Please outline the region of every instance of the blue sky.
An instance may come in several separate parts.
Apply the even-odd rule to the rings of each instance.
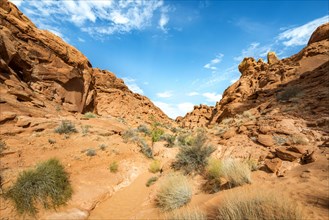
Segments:
[[[311,34],[317,26],[329,21],[329,1],[248,1],[174,0],[168,1],[154,0],[125,0],[121,1],[99,0],[64,0],[60,1],[24,0],[12,0],[39,28],[49,30],[61,37],[67,42],[79,49],[91,62],[93,66],[111,71],[124,80],[131,90],[147,96],[170,117],[182,116],[193,109],[194,105],[204,104],[213,105],[221,99],[221,95],[225,89],[240,77],[237,66],[245,56],[249,56],[266,59],[267,51],[275,51],[281,59],[297,52],[306,45]]]

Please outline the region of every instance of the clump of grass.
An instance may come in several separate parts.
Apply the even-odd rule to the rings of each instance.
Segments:
[[[89,125],[85,125],[81,127],[81,131],[84,137],[85,136],[89,133],[89,128],[91,128],[91,126]]]
[[[243,161],[245,162],[243,163],[246,163],[251,171],[255,171],[259,169],[258,161],[254,159],[247,159]]]
[[[55,129],[55,132],[61,134],[65,134],[76,133],[77,131],[74,124],[70,121],[66,120],[63,120],[59,126]]]
[[[154,184],[158,179],[158,177],[151,177],[151,179],[150,177],[146,183],[147,188],[148,187]]]
[[[100,144],[99,147],[102,151],[106,150],[107,147],[109,147],[105,144]]]
[[[161,169],[161,162],[157,160],[153,160],[150,165],[149,167],[149,171],[152,173],[156,173],[160,171]]]
[[[176,170],[182,169],[180,170],[182,170],[187,174],[194,172],[194,171],[198,173],[202,172],[207,164],[208,164],[208,157],[216,150],[211,146],[205,146],[206,138],[204,134],[205,133],[198,133],[192,143],[192,146],[189,146],[181,147],[179,152],[176,156],[176,160],[172,163],[172,167]]]
[[[170,217],[166,218],[168,220],[206,220],[207,218],[205,214],[201,211],[199,209],[195,209],[196,208],[192,209],[187,209],[183,211],[176,211],[172,213]]]
[[[295,202],[284,196],[281,193],[257,188],[253,189],[248,189],[242,190],[237,190],[230,193],[226,196],[217,211],[215,219],[221,220],[242,219],[260,219],[258,220],[267,219],[280,220],[284,219],[299,220],[304,219],[301,209],[297,206]]]
[[[244,184],[252,182],[251,181],[251,171],[248,165],[249,164],[247,164],[235,159],[226,159],[222,161],[222,163],[220,172],[220,176],[224,177],[228,182],[230,188],[233,187],[240,186]]]
[[[211,193],[215,193],[219,191],[220,191],[221,183],[221,176],[222,172],[221,171],[222,167],[222,163],[220,160],[213,158],[211,158],[206,168],[205,177],[207,181],[203,184],[203,190],[206,192]]]
[[[96,151],[93,149],[87,149],[86,151],[86,155],[91,157],[96,155]]]
[[[84,115],[85,118],[96,118],[97,116],[97,115],[91,112],[86,112]]]
[[[191,200],[192,194],[192,188],[188,181],[187,177],[180,174],[173,174],[166,177],[166,178],[160,187],[157,193],[156,197],[157,205],[162,209],[166,211],[175,209],[180,207],[186,204]]]
[[[113,162],[109,165],[109,168],[110,172],[115,173],[118,171],[118,167],[119,167],[118,163],[115,161]]]
[[[150,135],[151,134],[150,130],[147,126],[143,124],[144,125],[139,125],[137,129],[138,131],[139,132],[144,133],[146,135]]]
[[[56,140],[49,138],[48,141],[50,144],[55,144],[56,142]]]
[[[18,178],[14,184],[5,194],[5,198],[9,198],[13,201],[17,210],[20,214],[27,213],[31,215],[36,215],[38,211],[36,207],[38,204],[42,204],[44,208],[55,208],[66,203],[71,197],[72,193],[72,189],[69,180],[69,176],[65,171],[63,165],[56,159],[51,159],[39,164],[38,164],[36,168],[30,170],[24,171],[20,173]]]
[[[140,140],[138,143],[139,147],[140,147],[141,151],[145,156],[149,158],[153,158],[153,152],[152,150],[144,140]]]
[[[180,133],[177,137],[177,140],[180,146],[191,146],[193,141],[193,138],[191,134],[186,132],[182,132],[184,133]]]

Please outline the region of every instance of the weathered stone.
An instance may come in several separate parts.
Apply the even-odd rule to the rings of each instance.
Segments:
[[[16,114],[11,112],[0,112],[0,124],[3,124],[7,122],[15,119],[16,118]]]
[[[236,135],[236,129],[235,128],[231,128],[225,132],[222,136],[223,139],[229,139],[234,136]]]
[[[287,151],[285,147],[280,147],[282,148],[276,148],[276,153],[277,157],[278,157],[283,160],[288,161],[294,161],[302,157],[302,154],[297,153],[289,151]]]
[[[278,159],[280,158],[275,158],[273,159],[266,159],[265,161],[265,165],[268,169],[270,171],[273,173],[277,173],[280,168],[282,164],[282,160]]]
[[[280,61],[279,60],[275,53],[276,52],[269,52],[267,55],[268,64],[270,64],[271,65],[276,63]]]
[[[274,146],[273,138],[272,135],[258,135],[257,141],[261,144],[266,147],[270,147]]]

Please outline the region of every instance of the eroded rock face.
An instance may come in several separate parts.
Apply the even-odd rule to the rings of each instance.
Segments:
[[[272,51],[268,55],[268,61],[266,64],[262,59],[256,60],[251,57],[244,58],[238,67],[241,74],[240,79],[224,91],[222,99],[218,102],[214,108],[209,107],[212,112],[206,113],[212,117],[206,117],[197,109],[180,119],[181,125],[187,124],[188,127],[195,127],[199,126],[198,120],[202,120],[204,125],[215,125],[222,122],[224,118],[229,118],[242,113],[251,109],[255,110],[254,116],[274,114],[282,115],[286,111],[291,115],[306,119],[310,124],[319,118],[328,117],[329,113],[329,109],[324,106],[329,106],[329,85],[328,81],[329,75],[329,22],[316,29],[311,38],[307,46],[297,54],[285,59],[280,60]]]
[[[178,117],[176,118],[176,122],[183,127],[191,128],[198,127],[204,127],[208,126],[210,120],[211,120],[214,108],[206,105],[201,105],[197,106],[194,106],[194,108],[192,112],[188,113],[187,114],[184,118],[180,117]]]
[[[0,90],[2,109],[9,111],[19,111],[29,115],[40,115],[52,113],[61,110],[82,113],[88,111],[92,111],[99,114],[125,118],[129,120],[134,120],[139,118],[145,121],[149,121],[149,115],[153,115],[154,119],[163,122],[170,122],[170,119],[146,97],[131,92],[121,79],[118,79],[113,73],[93,68],[87,58],[79,51],[65,42],[59,37],[48,31],[40,30],[12,4],[6,0],[0,1]]]

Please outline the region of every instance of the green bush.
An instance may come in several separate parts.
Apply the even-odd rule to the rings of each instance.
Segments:
[[[150,165],[149,170],[151,173],[156,173],[160,171],[161,169],[161,162],[157,160],[153,160]]]
[[[169,148],[173,147],[175,144],[176,136],[168,134],[164,135],[160,138],[166,141],[167,143],[165,146]]]
[[[37,203],[41,203],[44,208],[55,208],[66,203],[71,197],[72,193],[72,189],[69,181],[69,177],[64,168],[57,159],[51,159],[39,164],[38,164],[36,168],[30,170],[24,171],[20,173],[18,178],[14,184],[5,194],[5,198],[11,199],[14,203],[17,210],[20,214],[27,213],[33,215],[35,215],[38,211],[36,207]]]
[[[77,131],[73,123],[72,122],[67,120],[63,120],[61,123],[55,130],[56,133],[63,134],[76,133]]]
[[[269,191],[268,189],[264,189],[254,188],[256,189],[241,190],[237,190],[233,191],[226,196],[218,209],[215,219],[221,220],[244,219],[250,219],[265,220],[269,219],[278,220],[286,219],[293,220],[300,220],[304,219],[301,209],[297,206],[295,202],[284,196],[278,192]]]
[[[221,169],[222,165],[221,161],[213,158],[211,158],[206,168],[206,174],[208,179],[217,179],[221,177]]]
[[[110,172],[115,173],[118,171],[118,163],[115,161],[113,162],[109,165],[109,168]]]
[[[91,112],[86,112],[84,115],[85,118],[96,118],[97,116],[97,115]]]
[[[158,179],[158,177],[153,177],[149,178],[146,184],[147,188],[148,187],[154,184]]]
[[[164,131],[161,129],[157,127],[156,127],[152,129],[151,133],[152,143],[159,141],[161,136],[164,134]]]
[[[194,171],[199,173],[203,171],[205,167],[208,163],[208,158],[215,150],[216,149],[211,146],[205,146],[206,138],[204,134],[202,133],[198,133],[198,134],[194,139],[192,143],[192,146],[189,146],[181,147],[179,152],[176,156],[176,160],[172,163],[172,167],[176,170],[182,169],[186,174],[192,173]]]
[[[191,134],[189,133],[180,133],[177,138],[177,140],[180,146],[191,146],[193,141],[193,138]]]
[[[180,207],[186,204],[191,200],[192,194],[192,188],[188,181],[187,177],[184,176],[180,174],[173,174],[168,176],[167,176],[163,183],[161,185],[157,193],[156,198],[157,205],[162,209],[166,211],[175,209]]]

